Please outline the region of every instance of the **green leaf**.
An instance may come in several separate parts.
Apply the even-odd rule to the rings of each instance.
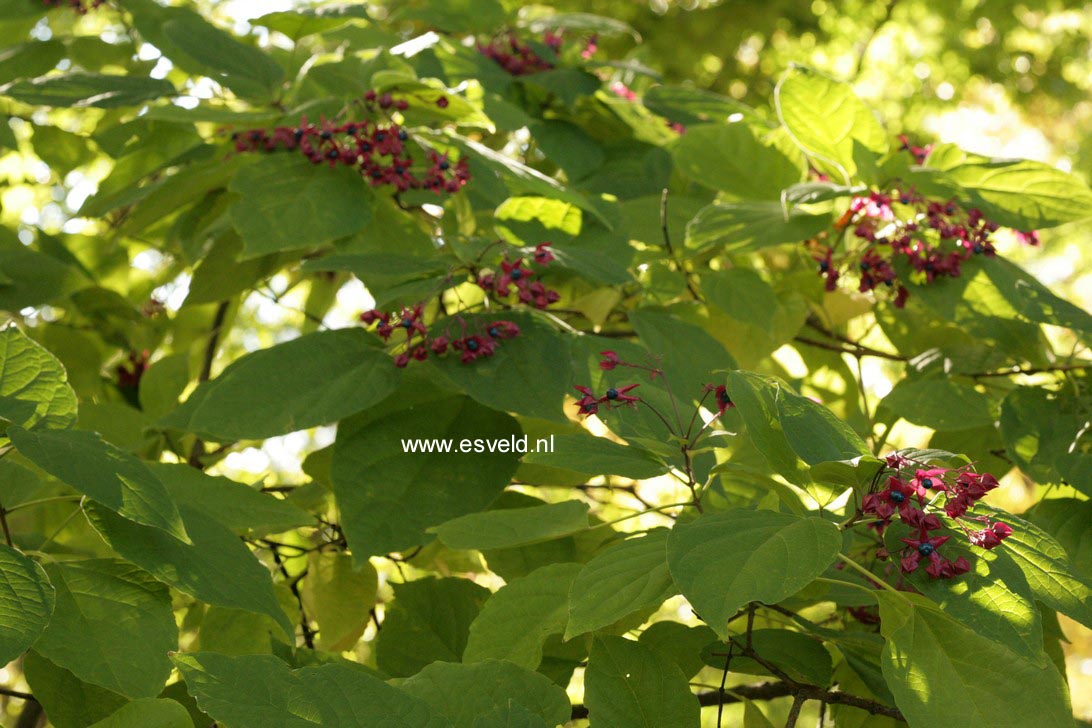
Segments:
[[[754,629],[751,633],[751,647],[766,660],[780,667],[793,679],[799,682],[827,686],[832,682],[833,666],[831,655],[819,640],[799,632],[783,629]],[[731,671],[751,675],[772,675],[769,670],[751,658],[735,655],[731,663]],[[726,647],[722,641],[710,643],[702,653],[707,666],[723,670]]]
[[[508,223],[517,223],[538,222],[543,228],[576,237],[581,232],[583,216],[579,207],[565,202],[544,197],[531,196],[509,197],[494,211],[494,218],[503,224]]]
[[[563,396],[570,392],[570,340],[552,328],[525,314],[465,316],[433,325],[434,329],[447,332],[448,337],[453,339],[478,331],[486,331],[493,320],[508,320],[519,326],[521,333],[517,338],[500,342],[493,356],[475,361],[472,365],[463,364],[458,356],[450,355],[435,362],[436,368],[452,383],[479,402],[495,409],[556,421],[564,421]]]
[[[716,633],[705,625],[689,626],[673,621],[660,621],[652,624],[641,633],[639,643],[678,665],[689,679],[697,674],[705,665],[702,659],[702,649],[717,639]],[[723,669],[723,659],[720,666]]]
[[[821,462],[846,460],[872,454],[868,447],[856,432],[824,406],[787,388],[779,387],[776,394],[778,414],[787,441],[800,458],[811,466]]]
[[[271,96],[284,76],[283,70],[267,55],[256,47],[239,42],[234,36],[214,26],[195,14],[180,15],[162,24],[161,31],[176,49],[186,54],[204,69],[206,75],[242,96],[266,98]]]
[[[397,683],[401,689],[420,698],[432,706],[435,712],[448,718],[454,728],[477,728],[477,718],[496,709],[517,705],[540,717],[550,726],[567,723],[571,715],[571,707],[566,692],[544,675],[530,671],[505,661],[488,660],[469,664],[434,662],[412,677]]]
[[[836,180],[849,184],[858,176],[858,147],[880,156],[888,150],[886,134],[873,113],[854,93],[848,84],[841,83],[803,67],[797,66],[788,71],[775,90],[775,103],[779,118],[799,146],[816,161],[816,166]]]
[[[1045,655],[1037,660],[1031,660],[955,621],[920,597],[877,591],[875,595],[880,605],[881,630],[886,642],[882,656],[883,674],[894,695],[896,703],[911,725],[931,726],[938,725],[1068,725],[1072,720],[1064,681]]]
[[[676,395],[685,399],[699,399],[703,385],[719,378],[717,372],[735,368],[735,361],[719,342],[704,330],[673,315],[668,311],[659,309],[643,308],[629,312],[629,319],[644,345],[662,359],[660,364]]]
[[[1007,453],[1030,476],[1041,482],[1050,482],[1056,479],[1056,467],[1062,458],[1080,453],[1074,452],[1079,432],[1085,427],[1083,414],[1055,393],[1037,387],[1018,387],[1009,392],[1002,403],[999,422]]]
[[[1092,315],[1075,305],[1057,296],[1035,278],[1010,261],[1000,257],[995,257],[984,260],[984,269],[986,274],[1004,298],[1022,315],[1032,321],[1071,328],[1077,331],[1092,333]]]
[[[1069,498],[1060,498],[1040,501],[1026,516],[1029,520],[1053,536],[1064,548],[1075,571],[1087,582],[1092,582],[1092,501]]]
[[[726,122],[740,120],[746,120],[751,123],[766,123],[752,108],[737,100],[702,89],[688,86],[656,85],[646,91],[641,101],[648,110],[667,119],[689,126],[709,122]]]
[[[482,510],[502,492],[518,464],[517,453],[462,452],[456,456],[441,452],[404,452],[403,439],[446,439],[457,445],[464,439],[500,440],[516,436],[520,427],[512,417],[489,409],[466,397],[432,392],[418,399],[398,393],[379,406],[341,423],[334,448],[332,472],[334,491],[341,514],[341,524],[356,559],[401,550],[425,542],[427,529],[462,515]]]
[[[8,434],[18,451],[39,467],[107,508],[136,523],[152,527],[181,542],[189,543],[189,538],[177,508],[164,485],[144,462],[104,441],[96,433],[72,430],[42,431],[30,432],[17,427],[9,429]]]
[[[549,540],[588,529],[588,505],[579,501],[566,501],[561,503],[525,508],[500,509],[465,515],[429,529],[449,548],[460,549],[497,549],[525,545]]]
[[[464,662],[471,663],[487,660],[504,660],[532,670],[538,667],[542,659],[543,648],[547,637],[564,633],[568,615],[570,586],[581,569],[579,564],[565,563],[545,566],[525,576],[512,581],[491,596],[470,628],[469,637],[463,657]]]
[[[748,436],[773,470],[792,482],[799,484],[808,482],[808,476],[796,452],[790,445],[779,418],[776,388],[763,376],[745,371],[733,371],[728,374],[727,390],[746,426]]]
[[[359,569],[354,569],[352,557],[347,554],[312,552],[308,557],[308,568],[301,592],[305,613],[319,624],[317,645],[319,649],[335,652],[350,650],[363,634],[377,600],[378,578],[375,568],[368,562]]]
[[[813,214],[797,208],[787,209],[779,202],[760,200],[752,200],[738,203],[715,203],[704,208],[687,224],[685,244],[689,248],[700,250],[712,246],[722,247],[725,253],[741,253],[788,243],[796,243],[813,237],[831,226],[832,218],[829,213]]]
[[[1049,534],[1036,525],[1011,514],[995,511],[995,516],[1012,527],[1015,532],[1004,541],[1004,548],[1023,572],[1036,598],[1051,608],[1087,626],[1092,628],[1092,582],[1077,576],[1063,547]]]
[[[200,511],[181,505],[179,509],[193,544],[184,544],[160,531],[118,517],[94,502],[85,503],[85,512],[93,527],[119,555],[144,569],[157,579],[206,603],[238,608],[272,617],[290,635],[294,628],[277,601],[268,571],[232,532]]]
[[[634,479],[647,479],[663,474],[669,468],[654,455],[645,449],[631,445],[622,445],[605,438],[586,435],[573,435],[560,434],[550,436],[551,449],[530,452],[523,457],[523,462],[554,467],[587,475],[600,475],[611,474]]]
[[[193,728],[193,722],[185,708],[179,703],[173,700],[165,699],[145,698],[130,702],[108,717],[93,724],[90,728]]]
[[[802,589],[823,573],[837,557],[843,540],[835,524],[816,517],[804,518],[767,511],[734,510],[704,515],[689,523],[676,524],[668,537],[667,556],[671,575],[683,594],[707,623],[723,638],[728,638],[727,624],[745,604],[754,601],[776,604]]]
[[[369,336],[358,327],[307,334],[291,341],[248,354],[233,362],[218,376],[199,386],[181,406],[161,421],[164,426],[193,432],[222,441],[265,438],[334,422],[379,403],[394,390],[398,374],[389,356],[371,345]]]
[[[989,398],[971,387],[956,383],[947,374],[937,373],[919,377],[901,379],[879,405],[896,417],[900,417],[912,423],[938,430],[953,430],[992,425],[994,421]]]
[[[44,708],[50,722],[56,728],[86,728],[96,721],[107,717],[130,701],[117,693],[80,680],[70,671],[59,666],[32,650],[27,653],[23,661],[24,675],[34,695]]]
[[[238,728],[314,728],[318,726],[381,726],[393,728],[448,728],[450,724],[423,702],[359,669],[343,664],[330,664],[294,670],[278,658],[265,655],[230,657],[213,653],[175,655],[174,661],[201,710],[220,722]]]
[[[120,560],[105,559],[60,562],[46,566],[46,570],[56,590],[56,605],[49,625],[35,644],[36,651],[82,680],[134,698],[155,696],[160,692],[171,670],[167,653],[177,647],[178,630],[175,623],[168,589],[137,568]]]
[[[631,538],[614,545],[593,557],[580,571],[573,583],[570,595],[569,616],[565,634],[566,639],[612,625],[627,616],[644,609],[657,606],[678,592],[668,570],[666,548],[668,533],[666,529],[654,529],[643,536]]]
[[[592,724],[620,728],[699,728],[701,708],[696,697],[690,690],[687,679],[677,665],[660,659],[659,655],[637,642],[618,637],[605,636],[595,639],[585,674],[585,701]]]
[[[1001,225],[1019,230],[1037,230],[1092,217],[1092,192],[1078,177],[1041,162],[1026,160],[991,160],[969,162],[948,168],[943,176],[960,185],[973,205],[982,210],[986,217]]]
[[[25,308],[63,299],[91,284],[90,280],[74,267],[67,265],[54,257],[25,248],[20,244],[15,248],[0,249],[0,310],[16,313]]]
[[[745,123],[739,122],[725,125],[713,124],[690,127],[671,150],[678,169],[695,181],[744,199],[779,200],[783,189],[800,182],[804,170],[778,149],[761,141],[752,127]]]
[[[191,466],[181,464],[147,463],[152,471],[164,484],[176,504],[197,510],[235,532],[257,534],[279,533],[303,526],[314,525],[315,518],[291,502],[221,476],[211,476]]]
[[[368,19],[367,5],[336,5],[326,7],[312,8],[302,8],[297,10],[268,13],[252,20],[252,24],[263,26],[282,33],[294,41],[312,34],[332,31],[358,20]]]
[[[42,567],[16,549],[0,544],[0,664],[8,664],[33,645],[46,627],[54,610],[55,591]]]
[[[82,72],[71,72],[62,74],[52,74],[29,80],[19,80],[0,87],[0,94],[30,105],[77,108],[114,108],[132,106],[145,101],[175,94],[175,87],[166,80],[152,78],[140,75],[107,75]]]
[[[388,605],[376,646],[377,665],[387,674],[398,677],[406,677],[416,674],[431,663],[461,661],[469,633],[470,626],[491,594],[488,590],[467,579],[451,578],[428,578],[394,585],[394,601]]]
[[[229,185],[229,189],[240,196],[230,207],[231,222],[244,241],[244,258],[287,250],[315,247],[361,231],[372,218],[372,193],[357,170],[342,166],[313,165],[299,154],[268,155],[256,163],[242,168]]]
[[[68,382],[65,368],[49,351],[12,326],[0,331],[0,418],[16,425],[30,429],[64,429],[75,424],[77,413],[76,396]]]

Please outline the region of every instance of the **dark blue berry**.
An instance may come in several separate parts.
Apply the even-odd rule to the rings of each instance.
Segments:
[[[606,392],[607,399],[611,400],[615,400],[619,395],[618,389],[613,388],[609,388]]]
[[[921,555],[926,557],[930,555],[935,551],[935,547],[930,543],[925,543],[919,544],[918,550]]]
[[[495,326],[488,328],[488,332],[491,337],[496,338],[500,335],[499,329]]]
[[[522,277],[522,271],[518,268],[513,270],[510,274],[510,278],[513,280],[520,280]]]
[[[400,324],[403,328],[410,329],[413,325],[413,321],[410,319],[403,319]]]
[[[447,161],[443,161],[438,165],[440,169],[445,171],[448,170],[450,166],[448,162]]]
[[[931,489],[933,486],[933,482],[931,478],[923,478],[921,482],[922,487],[926,489]]]
[[[375,135],[375,141],[377,142],[381,142],[385,140],[386,136],[385,132],[377,132]]]
[[[466,344],[467,350],[473,352],[478,350],[479,346],[478,341],[474,339],[470,339]]]
[[[330,140],[333,136],[331,132],[327,130],[324,130],[320,135],[323,140]]]
[[[339,152],[335,149],[331,149],[327,154],[328,159],[333,160],[337,159],[339,156]]]
[[[828,271],[830,266],[828,262],[824,260],[820,262],[819,267],[820,271],[822,272],[826,272]]]
[[[398,137],[401,141],[405,141],[408,140],[408,133],[404,130],[400,130],[398,133]]]
[[[890,500],[896,503],[901,503],[905,501],[906,497],[902,492],[896,491],[892,491],[890,494]]]

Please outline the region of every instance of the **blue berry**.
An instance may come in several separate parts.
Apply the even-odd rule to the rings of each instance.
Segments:
[[[923,478],[921,482],[922,487],[926,489],[931,489],[933,486],[933,480],[930,478]]]
[[[615,400],[619,395],[618,389],[613,388],[609,388],[606,392],[607,399],[611,400]]]
[[[921,555],[926,557],[930,555],[935,551],[935,547],[929,543],[923,543],[919,545],[918,550]]]
[[[892,491],[890,494],[890,500],[896,503],[901,503],[905,501],[906,497],[902,492],[898,491]]]

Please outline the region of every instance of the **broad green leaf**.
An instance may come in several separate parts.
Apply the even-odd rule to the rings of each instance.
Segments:
[[[207,608],[201,618],[197,642],[190,648],[232,656],[262,654],[273,654],[273,635],[282,631],[270,617],[243,610],[212,605]]]
[[[519,424],[510,416],[491,410],[466,397],[416,391],[410,396],[405,388],[379,406],[341,423],[334,448],[332,472],[334,491],[341,514],[341,524],[355,558],[361,563],[367,556],[405,549],[429,540],[427,529],[462,515],[485,509],[504,489],[518,464],[516,453],[462,452],[457,455],[441,452],[406,452],[402,441],[413,439],[444,439],[457,445],[464,439],[500,440],[519,435]]]
[[[705,664],[702,659],[702,649],[717,639],[716,633],[706,625],[689,626],[673,621],[660,621],[652,624],[641,633],[639,643],[657,653],[663,658],[676,663],[688,678],[693,678]]]
[[[669,467],[648,451],[634,445],[622,445],[605,438],[586,435],[559,435],[550,435],[551,450],[541,450],[529,453],[523,457],[522,462],[554,467],[588,475],[604,475],[609,474],[636,479],[647,479],[663,474]]]
[[[1068,725],[1072,720],[1065,682],[1044,654],[1039,660],[1031,660],[957,622],[920,597],[877,591],[876,596],[880,606],[881,630],[886,642],[882,657],[883,673],[898,706],[912,726],[963,725]]]
[[[745,123],[739,122],[725,125],[713,124],[692,127],[681,137],[672,150],[675,163],[682,172],[699,183],[728,193],[741,199],[779,200],[783,189],[800,182],[804,170],[778,149],[762,142],[752,127]]]
[[[676,664],[664,660],[656,653],[637,642],[619,637],[606,636],[595,639],[585,674],[585,701],[592,724],[617,728],[697,728],[701,725],[699,701],[689,688],[687,678]]]
[[[308,556],[308,568],[301,592],[305,613],[317,622],[319,627],[317,648],[333,652],[350,650],[363,633],[371,617],[370,611],[376,603],[378,585],[376,569],[368,562],[358,569],[354,569],[352,559],[348,554],[313,552]]]
[[[582,568],[579,564],[566,563],[545,566],[523,577],[513,580],[490,597],[471,626],[463,660],[468,663],[481,662],[485,660],[504,660],[529,669],[536,669],[541,662],[544,643],[549,636],[563,634],[568,618],[570,586]]]
[[[573,582],[569,599],[569,615],[565,635],[566,639],[612,625],[627,616],[645,608],[657,606],[678,592],[668,570],[666,548],[668,533],[665,529],[656,529],[643,536],[631,538],[609,547],[585,564]]]
[[[18,328],[12,326],[0,331],[0,418],[12,424],[31,429],[61,429],[70,427],[76,422],[77,408],[76,396],[68,382],[65,368],[49,351],[22,333]]]
[[[185,708],[178,702],[168,699],[144,698],[130,702],[108,717],[93,724],[90,728],[193,728],[193,722]]]
[[[735,361],[719,342],[704,330],[673,315],[667,310],[644,308],[629,312],[629,319],[644,345],[662,359],[657,365],[663,369],[676,395],[683,399],[700,399],[703,386],[720,378],[718,373],[736,367]]]
[[[1086,333],[1092,333],[1092,315],[1075,305],[1057,296],[1035,278],[1013,263],[1000,257],[984,260],[984,271],[1000,293],[1020,314],[1032,321],[1071,328]]]
[[[277,601],[269,573],[238,537],[225,527],[202,512],[184,505],[178,507],[193,544],[184,544],[160,531],[121,518],[92,501],[83,506],[88,519],[99,534],[119,555],[144,569],[157,579],[206,603],[238,608],[272,617],[290,635],[294,628]]]
[[[294,41],[312,34],[328,32],[344,26],[357,20],[364,20],[368,18],[366,5],[335,5],[326,7],[312,8],[303,8],[292,11],[273,12],[260,16],[250,22],[282,33]]]
[[[185,352],[164,357],[153,362],[140,378],[138,394],[141,409],[148,417],[155,418],[161,417],[176,408],[179,398],[190,382],[189,356]]]
[[[35,644],[35,651],[85,681],[134,698],[156,696],[171,672],[167,652],[176,649],[178,636],[167,588],[136,567],[116,559],[58,562],[47,566],[46,570],[56,590],[56,605],[49,625]]]
[[[478,360],[469,365],[461,362],[458,356],[451,354],[435,362],[437,369],[455,385],[479,402],[492,408],[544,419],[564,421],[563,397],[570,392],[570,339],[525,313],[512,315],[463,316],[433,325],[433,329],[446,332],[452,340],[474,332],[487,332],[490,322],[498,320],[508,320],[519,326],[521,334],[516,338],[499,342],[493,356]]]
[[[86,728],[97,721],[106,718],[130,701],[120,694],[80,680],[70,671],[59,666],[32,650],[27,653],[23,661],[24,675],[34,695],[44,708],[50,722],[56,728]]]
[[[494,212],[494,218],[500,222],[501,227],[506,228],[512,226],[518,230],[520,223],[534,222],[546,229],[571,236],[577,236],[581,232],[583,216],[580,208],[572,204],[544,197],[523,196],[507,198]],[[519,238],[518,232],[512,230],[512,235]]]
[[[411,678],[397,682],[398,687],[428,703],[436,713],[449,719],[453,728],[480,728],[477,724],[478,717],[496,709],[517,705],[543,719],[548,727],[563,724],[570,720],[571,708],[566,692],[544,675],[530,671],[506,661],[488,660],[483,662],[463,663],[433,662]]]
[[[754,629],[751,633],[751,645],[755,652],[784,671],[795,681],[826,687],[832,681],[833,667],[831,655],[819,640],[801,633],[785,629]],[[769,670],[751,658],[735,654],[731,663],[731,671],[751,675],[771,675]],[[727,646],[724,642],[718,641],[708,644],[703,652],[703,658],[708,666],[723,670]]]
[[[772,468],[791,482],[799,484],[809,482],[801,460],[788,441],[779,417],[777,398],[777,389],[763,376],[748,372],[734,371],[728,374],[727,390],[746,426],[748,436]]]
[[[791,69],[779,83],[775,92],[776,109],[780,119],[798,145],[816,162],[816,166],[840,182],[850,183],[858,175],[858,149],[862,149],[880,156],[888,150],[887,136],[873,113],[854,93],[851,87],[806,68],[797,66]]]
[[[760,200],[751,200],[743,202],[716,203],[703,208],[687,225],[685,243],[686,247],[698,250],[713,246],[721,247],[727,253],[741,253],[788,243],[797,243],[811,238],[830,227],[832,220],[830,213],[812,214],[797,208],[787,209],[779,202]]]
[[[1041,482],[1049,482],[1055,479],[1055,464],[1072,450],[1084,421],[1081,413],[1067,411],[1066,401],[1055,393],[1042,388],[1030,387],[1018,387],[1009,392],[1002,403],[999,422],[1007,453],[1018,465],[1032,477]]]
[[[427,578],[393,586],[395,599],[387,606],[382,628],[379,633],[376,646],[377,664],[385,673],[397,677],[409,677],[434,662],[460,662],[465,648],[470,626],[479,613],[482,606],[491,595],[489,591],[467,579],[449,578]]]
[[[430,26],[441,30],[461,33],[490,31],[503,23],[506,13],[502,4],[497,0],[427,0],[418,8],[404,7],[398,16],[427,21]]]
[[[7,434],[22,455],[47,472],[105,507],[134,522],[155,528],[181,543],[189,543],[189,538],[177,508],[164,485],[144,462],[104,441],[96,433],[72,430],[42,431],[31,432],[20,428],[10,428]]]
[[[27,307],[36,306],[63,299],[76,292],[91,285],[91,281],[79,270],[55,258],[24,247],[19,243],[17,247],[0,249],[0,310],[15,313]]]
[[[1004,541],[1003,547],[1023,572],[1036,599],[1053,609],[1087,626],[1092,628],[1092,582],[1077,575],[1063,547],[1049,534],[1033,523],[1007,513],[997,511],[992,515],[1013,527],[1013,534]]]
[[[162,420],[164,426],[224,440],[265,438],[334,422],[378,403],[394,391],[397,372],[389,356],[371,345],[369,336],[361,329],[350,328],[311,333],[285,343],[250,353],[233,362],[220,375],[198,387],[180,407]]]
[[[960,185],[974,206],[982,210],[988,218],[1001,225],[1019,230],[1034,230],[1052,227],[1092,216],[1092,192],[1078,177],[1041,162],[1026,160],[992,160],[967,162],[947,169],[943,176]]]
[[[1064,548],[1075,571],[1087,582],[1092,582],[1092,501],[1069,498],[1042,500],[1025,517],[1054,537]]]
[[[256,47],[242,43],[232,35],[212,25],[193,13],[176,17],[163,24],[161,31],[177,49],[189,56],[204,69],[209,77],[243,96],[266,97],[271,96],[284,76],[283,70],[267,55]]]
[[[657,115],[688,126],[701,123],[746,120],[751,123],[765,123],[752,108],[737,100],[695,87],[662,84],[654,86],[646,91],[642,99],[644,106]]]
[[[517,703],[509,703],[502,706],[498,706],[476,717],[473,724],[474,728],[512,728],[516,726],[523,728],[549,728],[543,718]]]
[[[314,517],[289,501],[234,481],[222,476],[211,476],[188,465],[160,463],[148,463],[153,473],[163,482],[175,503],[201,512],[237,533],[278,533],[315,523]]]
[[[240,197],[230,208],[231,221],[244,242],[244,257],[249,258],[268,253],[318,246],[360,232],[372,218],[372,193],[357,170],[342,166],[314,165],[298,154],[278,154],[268,156],[240,170],[228,187]]]
[[[33,79],[16,81],[0,87],[0,94],[30,105],[77,108],[113,108],[133,106],[145,101],[175,94],[175,87],[166,80],[152,78],[141,75],[106,75],[74,71],[62,74],[52,74]]]
[[[989,398],[971,387],[955,382],[947,374],[931,374],[926,376],[902,379],[881,402],[881,406],[895,416],[900,417],[912,423],[938,430],[954,430],[992,425],[994,419]]]
[[[870,455],[871,451],[856,432],[824,406],[785,387],[779,387],[776,394],[778,416],[787,441],[800,458],[810,465],[822,462],[846,460],[861,456]]]
[[[767,511],[732,510],[704,515],[689,523],[679,523],[671,530],[667,544],[667,558],[671,574],[679,589],[705,621],[723,638],[728,638],[727,624],[743,606],[753,601],[775,604],[801,590],[824,572],[837,558],[842,539],[835,524],[817,517],[804,518]]]
[[[561,503],[525,508],[500,509],[465,515],[429,529],[443,543],[451,549],[497,549],[536,543],[571,534],[588,528],[588,505],[579,501],[566,501]]]
[[[529,126],[532,136],[538,146],[548,158],[564,170],[569,180],[580,180],[602,166],[605,156],[601,145],[579,126],[565,121],[551,119],[534,122]]]
[[[16,549],[0,544],[0,663],[7,665],[35,643],[46,627],[54,610],[55,590],[42,567]]]
[[[604,36],[630,35],[635,40],[641,38],[634,28],[622,20],[581,12],[557,12],[533,19],[526,23],[526,27],[534,33],[543,33],[548,30],[553,31],[564,30],[576,33],[589,33]]]
[[[447,728],[450,724],[422,701],[356,668],[343,664],[329,664],[292,670],[278,657],[263,655],[230,657],[213,653],[175,655],[174,661],[201,710],[221,723],[238,728],[313,728],[317,726],[380,726],[392,728]]]

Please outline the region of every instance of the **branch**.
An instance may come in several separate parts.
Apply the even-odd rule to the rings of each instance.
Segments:
[[[212,367],[219,345],[221,332],[230,302],[224,300],[218,306],[211,326],[209,340],[205,350],[202,367],[198,379],[199,383],[210,380]],[[205,444],[203,439],[197,437],[188,459],[188,465],[198,469],[204,469],[200,459],[205,455]]]
[[[676,254],[670,238],[668,223],[667,207],[669,190],[665,187],[662,192],[660,207],[660,218],[662,235],[665,247],[670,256],[678,267],[679,271],[683,274],[687,289],[696,301],[701,301],[702,297],[695,286],[681,259]]]
[[[4,696],[27,701],[38,701],[32,694],[3,687],[0,687],[0,696]]]
[[[726,693],[722,696],[719,690],[705,692],[696,694],[700,704],[704,707],[715,706],[721,703],[726,704],[738,703],[744,700],[769,700],[792,695],[790,686],[784,683],[772,682],[751,686],[741,686],[732,688],[730,693]],[[588,717],[588,708],[582,704],[573,704],[571,718],[574,720]]]
[[[975,378],[1000,377],[1018,375],[1030,375],[1044,373],[1050,373],[1076,371],[1092,370],[1092,363],[1085,364],[1077,364],[1022,368],[1018,367],[1005,370],[971,373],[965,373],[953,372],[953,374]]]

